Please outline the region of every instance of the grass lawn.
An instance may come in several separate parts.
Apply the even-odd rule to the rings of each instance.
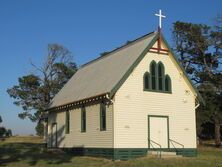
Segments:
[[[38,137],[12,137],[4,141],[0,141],[0,166],[15,167],[37,166],[40,167],[48,166],[75,167],[113,167],[111,166],[120,167],[181,167],[222,167],[222,149],[215,148],[211,147],[200,147],[198,150],[198,157],[186,158],[170,158],[160,159],[153,157],[145,157],[131,160],[127,161],[113,161],[102,158],[83,157],[73,156],[72,155],[60,152],[55,152],[49,151],[43,147],[42,143],[42,139]]]

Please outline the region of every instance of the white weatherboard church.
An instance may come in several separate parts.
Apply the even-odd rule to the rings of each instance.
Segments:
[[[160,23],[158,32],[152,32],[133,41],[110,52],[104,56],[98,58],[82,66],[53,99],[48,110],[48,131],[47,144],[49,148],[63,148],[77,154],[96,156],[102,156],[113,159],[127,159],[146,155],[149,151],[156,150],[170,152],[176,152],[176,154],[186,156],[196,156],[196,124],[195,111],[202,99],[183,69],[161,33],[161,17],[163,17],[160,11]]]

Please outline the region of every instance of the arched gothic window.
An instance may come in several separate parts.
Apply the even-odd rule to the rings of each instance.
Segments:
[[[163,63],[161,62],[156,63],[155,61],[152,61],[149,66],[150,74],[149,72],[145,72],[143,78],[143,84],[144,90],[167,93],[171,93],[172,89],[171,80],[169,75],[165,75],[165,69]]]
[[[171,92],[171,80],[168,74],[167,76],[166,74],[165,79],[165,91],[167,92]]]
[[[156,90],[157,88],[157,77],[156,62],[154,61],[152,61],[150,65],[151,80],[151,88],[152,90]]]
[[[146,73],[145,71],[143,79],[144,81],[144,90],[146,90],[150,89],[150,75],[147,71]]]
[[[163,91],[164,87],[163,88],[164,84],[164,67],[161,61],[160,63],[159,61],[158,66],[158,90]]]

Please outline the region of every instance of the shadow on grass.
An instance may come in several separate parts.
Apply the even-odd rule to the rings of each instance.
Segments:
[[[73,156],[63,152],[53,151],[48,151],[45,147],[44,149],[44,145],[40,144],[28,143],[6,143],[8,144],[1,145],[0,148],[0,165],[3,166],[7,166],[7,164],[15,162],[19,162],[21,161],[25,162],[31,166],[37,165],[38,161],[44,161],[45,163],[52,164],[59,164],[64,163],[71,162],[70,160]]]
[[[214,141],[201,141],[203,142],[199,145],[201,146],[208,147],[217,148],[221,148],[221,146],[217,147],[219,146],[216,146]]]
[[[45,146],[44,144],[29,142],[22,142],[16,141],[13,143],[5,143],[3,142],[0,146],[0,166],[6,166],[11,163],[15,162],[19,163],[20,162],[26,163],[30,166],[32,166],[36,165],[39,161],[43,161],[44,163],[51,164],[59,164],[71,162],[71,158],[74,156],[67,153],[60,151],[52,150],[48,150]],[[50,135],[63,136],[63,137],[56,138],[56,142],[59,146],[63,141],[64,139],[64,135],[63,135],[65,127],[63,126],[62,126],[53,134],[49,135],[49,139],[52,136]]]
[[[217,148],[214,143],[203,143],[202,146],[207,147],[212,147]]]

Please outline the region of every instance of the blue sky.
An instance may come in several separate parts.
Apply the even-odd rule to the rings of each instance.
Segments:
[[[0,87],[0,114],[3,118],[3,123],[7,128],[11,128],[14,134],[35,134],[34,127],[36,125],[28,120],[20,120],[17,115],[22,110],[13,104],[13,99],[10,98],[6,92],[7,88],[11,87],[17,83],[17,78],[31,72],[35,72],[33,68],[30,64],[30,60],[36,64],[40,65],[46,54],[47,43],[58,43],[64,45],[73,53],[75,62],[80,65],[89,61],[97,57],[102,52],[111,50],[123,44],[128,40],[131,40],[157,29],[158,23],[158,18],[153,15],[157,12],[160,8],[167,17],[163,22],[163,31],[166,38],[171,44],[171,32],[173,22],[180,21],[198,23],[202,23],[212,25],[215,17],[222,12],[222,4],[221,0],[188,0],[184,1],[172,0],[157,0],[153,1],[149,0],[95,0],[91,1],[81,0],[1,0],[0,3],[0,61],[0,74],[1,78]]]

